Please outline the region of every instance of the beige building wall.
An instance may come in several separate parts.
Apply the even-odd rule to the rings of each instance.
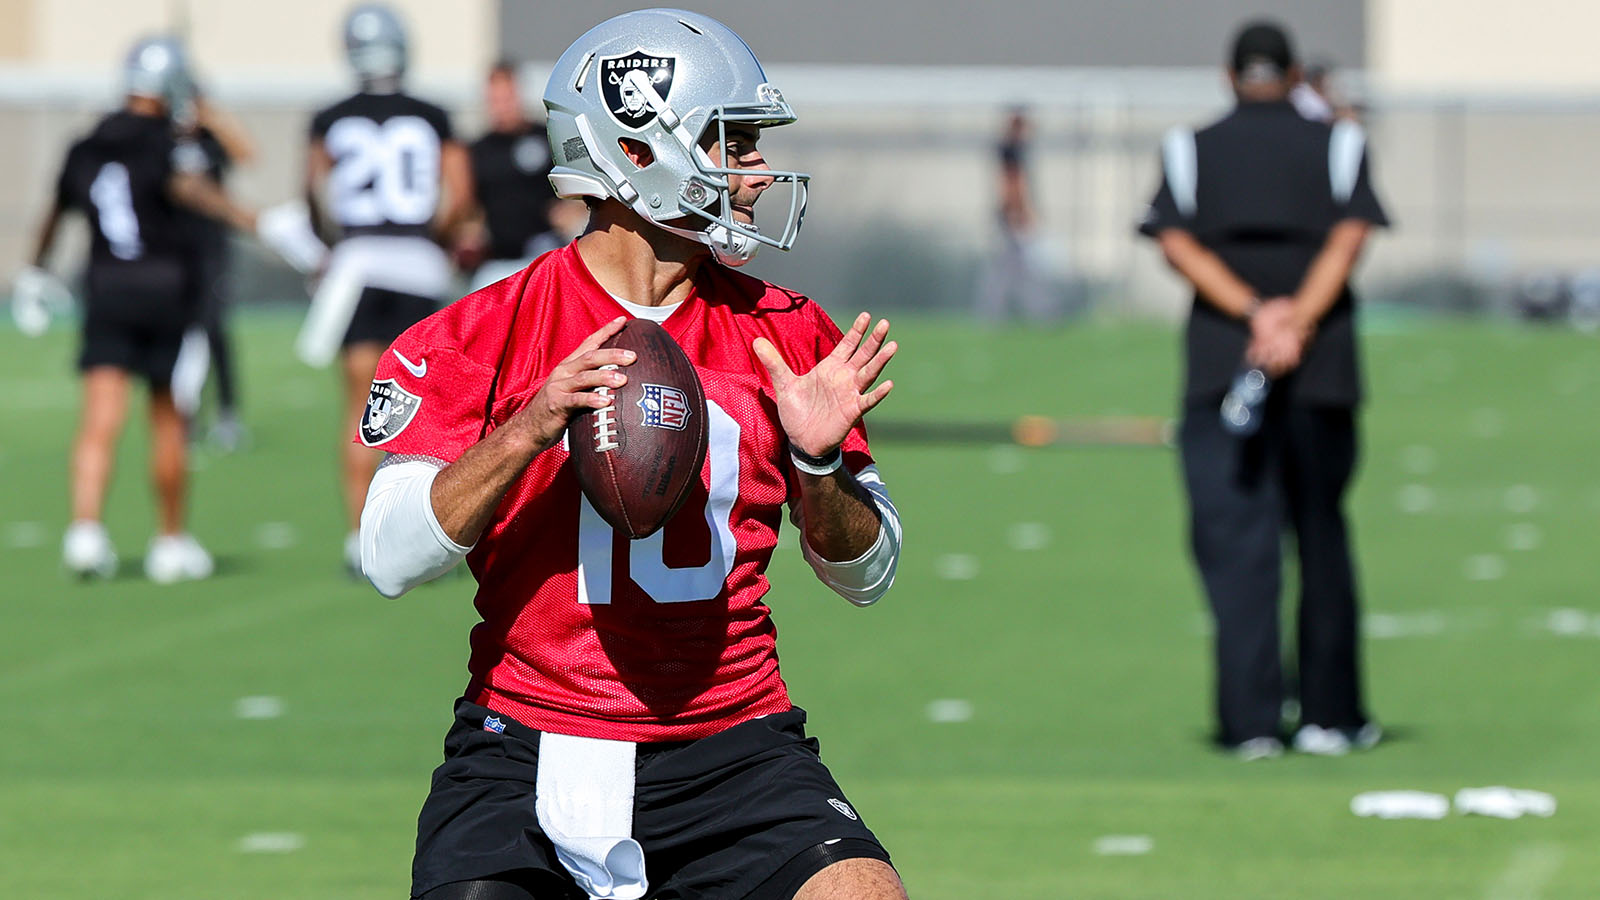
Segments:
[[[8,24],[21,23],[15,35],[0,39],[0,57],[55,70],[114,71],[131,42],[143,35],[187,24],[190,45],[200,71],[208,77],[226,79],[290,73],[297,79],[337,77],[344,72],[339,26],[351,3],[322,0],[268,0],[264,3],[235,0],[0,0],[0,15]],[[412,41],[411,70],[422,78],[452,80],[476,75],[493,59],[498,4],[493,0],[390,0],[407,21]]]
[[[1600,2],[1581,0],[1368,0],[1369,71],[1384,87],[1397,90],[1447,90],[1511,92],[1548,91],[1589,93],[1600,89],[1600,54],[1594,45],[1600,33]]]

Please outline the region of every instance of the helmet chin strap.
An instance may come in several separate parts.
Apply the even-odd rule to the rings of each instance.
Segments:
[[[698,231],[656,223],[660,228],[704,243],[711,249],[714,259],[724,265],[737,268],[749,262],[759,251],[761,243],[747,235],[727,228],[718,222]]]

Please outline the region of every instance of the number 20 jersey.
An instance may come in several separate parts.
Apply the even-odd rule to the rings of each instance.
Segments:
[[[405,94],[358,93],[315,114],[310,126],[311,139],[320,140],[334,162],[326,186],[328,211],[346,235],[427,236],[441,195],[441,158],[443,144],[453,138],[449,119],[444,109]]]
[[[791,705],[779,670],[764,573],[775,547],[785,505],[797,491],[769,380],[750,345],[758,335],[770,339],[796,373],[809,371],[840,340],[840,331],[814,301],[709,263],[695,291],[662,323],[694,364],[707,396],[709,447],[701,478],[677,515],[657,534],[635,542],[609,528],[583,497],[562,444],[542,452],[512,486],[467,560],[480,585],[474,602],[483,621],[472,630],[469,698],[541,730],[620,740],[657,741],[699,738]],[[554,367],[586,337],[625,310],[596,282],[573,244],[542,257],[522,272],[466,297],[406,331],[379,361],[373,395],[404,396],[410,417],[367,442],[391,453],[424,455],[451,461],[526,405]],[[864,428],[858,424],[844,442],[845,465],[855,472],[872,463]],[[618,415],[643,415],[641,410],[618,409]]]

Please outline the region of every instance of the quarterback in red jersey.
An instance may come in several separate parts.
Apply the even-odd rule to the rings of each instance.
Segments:
[[[762,130],[795,118],[742,39],[712,18],[676,10],[646,10],[609,19],[580,38],[555,65],[546,93],[555,192],[591,205],[591,229],[580,239],[411,327],[382,356],[358,433],[361,443],[389,452],[369,491],[360,529],[363,570],[380,591],[393,597],[466,559],[478,582],[469,681],[420,819],[412,893],[427,900],[521,898],[905,898],[887,853],[827,773],[779,674],[765,575],[787,507],[807,560],[825,583],[856,605],[871,605],[891,586],[900,546],[900,520],[871,456],[861,419],[893,386],[875,383],[897,348],[864,312],[844,335],[812,300],[734,271],[764,243],[788,250],[800,227],[807,175],[771,170],[756,147]],[[570,417],[611,402],[593,389],[625,384],[631,352],[600,347],[630,316],[657,320],[688,354],[706,390],[709,443],[700,483],[665,529],[635,542],[608,526],[581,493],[563,441]],[[754,226],[754,203],[774,185],[791,192],[786,222],[770,235]]]

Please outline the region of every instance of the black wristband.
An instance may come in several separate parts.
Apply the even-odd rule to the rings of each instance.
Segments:
[[[803,472],[817,476],[823,476],[828,475],[839,469],[842,463],[842,450],[838,446],[828,454],[821,456],[814,456],[803,452],[791,445],[790,450],[791,459],[797,469]]]

